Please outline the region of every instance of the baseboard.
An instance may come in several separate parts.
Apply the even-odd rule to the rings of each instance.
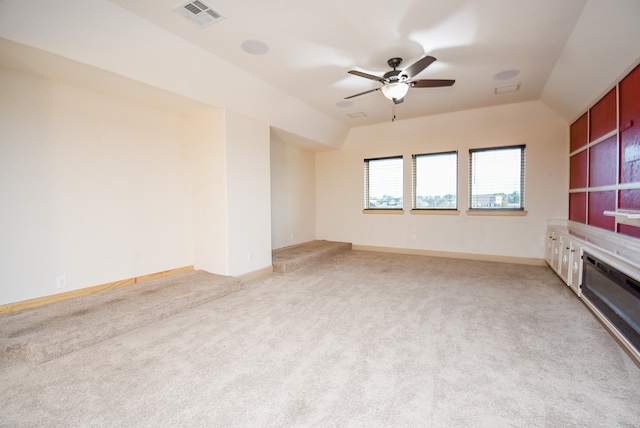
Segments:
[[[193,271],[194,265],[182,267],[154,273],[103,284],[69,291],[52,295],[11,303],[0,305],[0,314],[4,314],[18,311],[78,297],[133,284],[167,276],[186,272]]]
[[[358,245],[353,244],[352,249],[354,250],[396,253],[400,254],[417,255],[436,257],[462,259],[495,262],[530,265],[537,266],[547,266],[544,259],[518,257],[469,253],[446,252],[442,251],[414,249],[386,247]]]
[[[245,282],[265,276],[270,274],[273,273],[273,266],[267,266],[267,267],[243,274],[236,277],[236,278],[240,279],[241,283],[245,283]]]

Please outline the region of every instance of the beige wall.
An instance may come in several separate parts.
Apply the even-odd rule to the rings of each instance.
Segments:
[[[56,276],[67,275],[66,291],[193,264],[193,243],[192,200],[185,120],[179,115],[138,105],[116,98],[25,74],[0,69],[0,222],[2,229],[0,256],[3,275],[0,281],[0,304],[57,293]]]
[[[280,141],[273,135],[271,143],[271,216],[272,249],[276,249],[314,240],[316,236],[316,228],[315,156],[314,152]]]
[[[227,174],[228,232],[229,275],[236,276],[262,270],[271,266],[270,172],[269,150],[270,138],[269,125],[239,114],[226,111],[225,130]]]
[[[228,219],[226,190],[227,186],[226,149],[225,138],[225,112],[221,110],[212,110],[188,118],[189,137],[190,171],[191,176],[194,231],[194,268],[220,274],[228,274]]]
[[[0,258],[3,274],[0,284],[0,304],[26,300],[191,265],[217,274],[239,276],[267,269],[271,264],[270,171],[270,133],[268,124],[229,111],[212,109],[189,117],[24,73],[0,69],[0,187],[2,238],[0,242]],[[66,275],[67,288],[56,289],[56,277]]]
[[[353,129],[341,150],[317,153],[317,238],[351,242],[356,245],[542,259],[544,255],[544,237],[547,218],[567,218],[566,190],[568,186],[568,125],[539,101],[479,109]],[[526,209],[529,215],[521,217],[471,216],[466,215],[467,200],[468,150],[473,148],[527,144]],[[412,154],[437,152],[457,150],[459,154],[459,215],[413,215],[409,213],[411,189],[410,159]],[[403,154],[405,161],[405,211],[403,215],[379,214],[363,214],[363,159]]]

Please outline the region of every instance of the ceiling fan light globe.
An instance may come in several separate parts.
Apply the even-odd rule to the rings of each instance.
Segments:
[[[384,96],[390,100],[397,99],[402,99],[407,93],[409,88],[408,84],[400,82],[392,83],[383,86],[382,89]]]

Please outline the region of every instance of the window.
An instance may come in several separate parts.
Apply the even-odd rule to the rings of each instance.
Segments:
[[[401,155],[397,157],[393,157],[364,160],[364,209],[403,209],[403,159]]]
[[[438,209],[453,210],[457,209],[457,180],[458,172],[457,163],[458,155],[456,151],[441,153],[416,155],[412,155],[412,209]]]
[[[469,209],[508,210],[524,210],[525,146],[514,146],[510,147],[479,149],[470,149],[469,168]]]

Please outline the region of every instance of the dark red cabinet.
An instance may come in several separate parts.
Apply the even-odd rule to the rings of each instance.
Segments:
[[[611,231],[615,231],[615,218],[603,214],[604,211],[614,211],[615,207],[616,191],[602,191],[600,192],[589,192],[588,199],[588,224],[597,227],[606,229]]]
[[[573,152],[581,148],[586,146],[588,142],[588,117],[586,112],[570,126],[570,152]]]
[[[640,211],[640,64],[570,126],[569,212],[569,220],[612,231],[617,233],[640,238],[640,227],[621,223],[621,216],[604,215],[604,211]]]
[[[587,211],[586,208],[586,192],[579,192],[575,193],[569,193],[569,220],[581,223],[586,224],[587,221],[586,216]]]
[[[583,150],[570,157],[570,189],[581,189],[587,187],[587,150]]]
[[[616,90],[614,88],[591,108],[589,114],[589,141],[592,142],[596,141],[611,132],[616,130],[617,114],[617,107]]]
[[[638,66],[620,82],[620,119],[619,123],[620,129],[620,152],[621,156],[620,163],[620,179],[621,183],[627,183],[640,182],[640,66]]]
[[[589,150],[589,187],[596,187],[616,184],[617,143],[617,137],[613,136],[590,147]]]

